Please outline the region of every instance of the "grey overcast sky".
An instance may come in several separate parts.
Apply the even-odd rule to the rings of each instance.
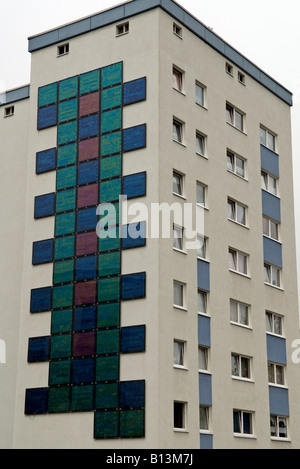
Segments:
[[[299,182],[300,172],[300,55],[299,51],[300,41],[300,0],[254,0],[243,2],[239,0],[177,0],[177,2],[195,16],[207,26],[211,27],[221,37],[294,94],[294,105],[292,111],[293,145],[295,192],[298,252],[300,260],[300,186]],[[2,0],[0,4],[1,25],[0,32],[0,55],[1,59],[0,78],[0,92],[9,89],[26,84],[30,82],[30,57],[27,39],[30,36],[119,4],[121,0],[52,0],[48,2],[37,0]]]

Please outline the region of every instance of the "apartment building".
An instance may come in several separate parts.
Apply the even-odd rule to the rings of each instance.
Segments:
[[[0,95],[1,185],[2,190],[1,261],[1,344],[5,346],[5,359],[0,360],[0,446],[6,448],[181,449],[289,449],[299,447],[300,424],[298,344],[299,337],[290,110],[292,105],[292,94],[173,0],[133,0],[30,38],[31,83]],[[153,219],[153,208],[167,208],[162,217],[170,223],[169,235],[162,235]],[[198,222],[192,243],[189,235],[191,218],[181,216],[189,209]]]

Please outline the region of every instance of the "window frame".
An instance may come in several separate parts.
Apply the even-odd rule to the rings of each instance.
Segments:
[[[246,114],[242,111],[231,104],[227,102],[226,103],[226,123],[230,125],[243,133],[245,133],[245,122]],[[242,117],[241,118],[241,128],[237,125],[236,118],[236,114],[237,114]],[[228,115],[232,115],[231,116],[230,120],[228,120]]]
[[[207,316],[208,314],[208,294],[206,291],[199,289],[197,291],[197,307],[198,315],[203,315]],[[199,296],[202,295],[203,295],[203,301],[200,303],[202,303],[204,307],[204,311],[200,311],[199,308]]]
[[[195,103],[201,107],[207,109],[206,104],[206,86],[196,80],[195,83]],[[201,89],[201,92],[202,98],[200,103],[198,99],[197,98],[197,90],[198,88]]]
[[[177,251],[184,252],[184,228],[174,223],[173,226],[173,249]],[[180,231],[181,236],[177,237],[175,236],[175,232],[179,232]],[[176,244],[176,240],[181,240],[179,243],[180,247],[178,247],[174,244]]]
[[[235,413],[238,413],[239,425],[241,431],[237,432],[238,431],[233,431],[234,436],[245,437],[253,437],[254,435],[254,421],[253,423],[254,417],[254,412],[236,409],[233,409],[233,430],[235,430],[234,425],[235,420],[234,417]],[[243,419],[244,414],[246,414],[250,416],[250,425],[251,433],[245,433],[244,430],[244,417]]]
[[[206,208],[207,208],[207,186],[199,181],[196,181],[196,204],[201,207]],[[204,202],[202,203],[198,202],[198,187],[201,187],[203,190],[203,194]]]
[[[182,70],[178,67],[174,65],[173,64],[172,71],[172,88],[182,94],[185,94],[184,89],[184,71]]]
[[[121,23],[117,25],[116,26],[116,37],[119,37],[129,33],[129,21],[128,21]]]
[[[264,262],[264,283],[269,286],[282,289],[281,283],[281,270],[280,268],[268,263]],[[279,281],[278,284],[274,283],[273,279],[274,277],[273,273],[274,273],[275,270],[277,273],[277,277]],[[268,277],[270,280],[271,281],[267,281],[266,278],[266,270],[268,273]]]
[[[210,366],[208,365],[210,364],[209,359],[209,348],[201,345],[198,345],[198,371],[200,372],[209,373]],[[202,351],[204,355],[203,356],[205,364],[205,366],[206,367],[202,368],[199,366],[200,365],[199,354],[200,350]]]
[[[173,344],[173,367],[176,368],[183,369],[187,369],[186,364],[186,342],[182,340],[176,339],[174,339]],[[179,352],[179,355],[181,359],[182,363],[176,363],[176,357],[175,344],[178,345],[180,345],[181,349]]]
[[[184,123],[178,119],[174,117],[173,118],[173,140],[174,142],[184,146]],[[177,131],[175,133],[174,130],[175,130],[174,127],[177,127]],[[176,135],[176,139],[175,136],[175,134]],[[179,134],[178,132],[179,129]],[[178,137],[179,135],[179,138],[177,138]]]
[[[185,198],[184,193],[184,175],[181,173],[175,170],[173,170],[173,194],[177,196]],[[180,184],[179,184],[181,191],[181,193],[174,191],[174,178],[177,177],[178,177],[180,181]]]
[[[225,69],[226,73],[233,77],[233,64],[232,66],[229,62],[225,62]]]
[[[246,381],[253,381],[252,376],[252,357],[232,352],[231,355],[231,373],[232,379],[236,379]],[[247,368],[249,376],[243,376],[243,362],[247,362]],[[237,358],[237,374],[233,373],[234,369],[233,368],[233,361],[234,357]]]
[[[227,166],[226,164],[227,170],[227,171],[242,179],[246,180],[246,162],[247,160],[234,152],[228,149],[227,150],[226,154],[227,162]],[[237,160],[239,160],[243,162],[243,175],[239,174],[237,170]],[[233,158],[233,169],[229,168],[228,162],[228,158],[231,157]]]
[[[277,141],[276,143],[277,138],[277,134],[269,130],[265,127],[261,125],[260,126],[260,144],[267,148],[275,153],[276,153]],[[273,145],[269,145],[269,140],[268,135],[272,136],[273,140]],[[262,137],[262,132],[266,133],[265,134],[265,138],[263,140]]]
[[[210,406],[199,404],[199,425],[200,433],[210,433]],[[205,414],[205,419],[206,423],[205,427],[208,427],[206,428],[201,428],[201,419],[203,423],[203,421],[201,418],[201,410],[203,410]]]
[[[279,242],[279,228],[280,224],[274,220],[264,215],[263,215],[262,219],[263,225],[263,235],[275,241]],[[272,224],[275,225],[276,229],[276,237],[272,236],[272,232],[273,232],[272,228]],[[265,232],[265,221],[267,224],[267,232]]]
[[[269,334],[276,335],[274,336],[280,337],[284,337],[283,328],[283,324],[284,318],[283,316],[273,312],[266,310],[266,332]],[[280,320],[280,333],[276,332],[275,331],[275,317],[279,318]],[[268,330],[268,324],[271,324],[271,331]],[[268,315],[270,317],[271,315],[271,321],[267,320]]]
[[[207,256],[208,238],[203,235],[197,234],[197,257],[198,259],[207,260]],[[204,256],[199,256],[198,240],[200,240],[201,238],[202,245],[204,252]]]
[[[207,136],[205,135],[201,132],[197,130],[196,131],[196,154],[202,157],[207,158],[206,153],[207,140]],[[201,153],[201,148],[200,149],[200,151],[198,151],[198,141],[200,138],[202,142],[199,146],[200,147],[202,146],[203,150]]]
[[[57,46],[57,58],[62,57],[69,54],[70,50],[70,46],[69,43],[65,43]],[[63,51],[59,51],[62,49],[63,49]]]
[[[185,310],[186,310],[185,303],[185,292],[186,284],[176,280],[173,280],[173,307],[178,309]],[[175,300],[175,285],[177,285],[181,287],[181,291],[180,295],[182,300],[182,305],[176,303]]]
[[[187,431],[187,404],[186,402],[174,400],[173,405],[173,427],[174,431]],[[182,426],[175,426],[175,407],[176,405],[180,405],[181,409],[180,408],[181,412],[180,420],[182,421]]]
[[[229,303],[230,305],[230,323],[236,325],[243,327],[250,328],[251,328],[250,319],[250,305],[241,302],[233,299],[230,299]],[[241,316],[241,307],[243,307],[247,308],[247,324],[245,324],[240,320]],[[231,305],[234,303],[236,306],[237,321],[235,321],[232,317],[232,312]]]
[[[238,71],[238,79],[239,83],[243,84],[244,86],[246,85],[245,80],[246,76],[245,78],[245,74],[241,73],[243,72]]]
[[[268,384],[273,386],[284,387],[285,389],[286,385],[286,370],[284,365],[282,364],[270,361],[268,361]],[[283,382],[282,383],[278,382],[277,368],[279,369],[280,367]],[[269,368],[272,367],[273,367],[273,369],[274,381],[271,381],[270,378]]]
[[[4,108],[4,118],[11,117],[14,115],[15,107],[13,104],[12,106],[8,106]]]
[[[248,227],[247,224],[247,206],[235,200],[228,197],[227,201],[228,219],[228,220],[238,224],[239,225],[244,227]],[[242,208],[243,210],[244,215],[245,223],[238,221],[238,208]],[[234,214],[234,218],[230,218],[229,210],[229,206],[234,206],[234,211],[233,209]]]
[[[229,254],[232,254],[233,256],[234,266],[235,264],[236,269],[230,267],[230,257],[229,260],[229,270],[232,272],[245,276],[249,277],[249,255],[247,254],[232,248],[229,248]],[[240,264],[239,260],[239,256],[243,256],[245,258],[246,262],[246,273],[242,271],[238,270]]]
[[[177,24],[174,21],[173,24],[173,33],[178,37],[182,39],[182,27]]]
[[[288,418],[287,416],[283,416],[272,414],[270,414],[270,435],[271,439],[286,440],[288,439]],[[279,421],[280,419],[284,421],[285,421],[286,436],[280,436],[279,427],[280,429]],[[276,419],[275,426],[276,435],[272,435],[272,430],[271,421],[272,417],[274,419]]]
[[[263,170],[261,170],[261,182],[265,182],[261,184],[262,191],[263,190],[264,190],[269,193],[275,196],[275,197],[279,197],[278,194],[278,184],[279,178],[274,177],[274,176],[267,172]],[[275,194],[274,191],[270,190],[271,185],[270,184],[270,180],[276,181],[275,182]]]

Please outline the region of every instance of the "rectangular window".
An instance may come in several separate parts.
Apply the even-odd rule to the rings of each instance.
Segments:
[[[233,66],[230,64],[226,62],[225,65],[225,69],[228,74],[233,75]]]
[[[279,239],[278,235],[279,227],[278,223],[272,220],[267,217],[263,217],[263,234],[275,240],[277,240]]]
[[[202,371],[207,371],[208,369],[208,349],[204,347],[199,347],[198,350],[198,369]]]
[[[247,269],[248,259],[248,255],[242,253],[238,251],[231,249],[229,249],[229,269],[242,274],[247,275],[248,267]]]
[[[178,36],[182,38],[182,28],[175,23],[173,23],[173,33]]]
[[[206,259],[206,252],[207,242],[206,238],[200,235],[198,235],[197,238],[197,257],[204,259]]]
[[[263,171],[261,173],[261,181],[262,189],[276,196],[277,196],[277,179],[273,177],[269,174]]]
[[[175,119],[173,119],[173,140],[178,143],[183,143],[183,124],[177,120]]]
[[[250,365],[251,361],[249,357],[247,357],[235,354],[231,354],[232,372],[232,376],[246,379],[250,379],[251,378],[251,374]]]
[[[117,36],[123,35],[129,33],[129,22],[127,22],[116,26],[116,36]]]
[[[231,105],[230,104],[226,104],[226,121],[233,126],[239,130],[244,131],[244,114]]]
[[[269,264],[264,263],[264,279],[265,283],[278,287],[280,287],[281,282],[280,279],[281,275],[280,274],[280,269]]]
[[[199,407],[200,431],[208,431],[209,429],[209,407],[201,405]]]
[[[198,132],[196,132],[196,153],[202,156],[205,156],[205,150],[206,144],[205,146],[206,141],[206,137]]]
[[[175,67],[173,67],[172,78],[172,87],[178,91],[183,92],[183,72],[180,71],[180,70]]]
[[[267,311],[266,314],[266,331],[274,334],[282,336],[283,335],[282,328],[282,324],[283,320],[282,317],[277,314]]]
[[[181,283],[174,281],[173,290],[173,302],[174,306],[180,307],[183,308],[184,306],[184,285]]]
[[[285,382],[284,371],[284,367],[285,366],[274,363],[270,363],[269,361],[268,366],[268,380],[269,384],[274,384],[282,386],[284,386]]]
[[[14,106],[8,106],[10,107],[6,107],[4,110],[4,117],[8,117],[14,115]]]
[[[204,106],[205,104],[205,87],[196,82],[195,87],[195,102],[201,106]]]
[[[61,45],[57,47],[57,56],[59,57],[65,55],[69,53],[69,43],[68,43]]]
[[[230,300],[230,320],[231,322],[245,326],[249,326],[249,309],[248,305],[239,302],[234,300]]]
[[[243,73],[239,72],[238,73],[238,81],[243,84],[245,85],[245,75]]]
[[[227,170],[243,178],[245,178],[245,160],[240,157],[236,155],[232,152],[228,150],[227,153]]]
[[[185,363],[185,344],[183,341],[175,340],[174,341],[174,365],[177,366],[184,367]]]
[[[275,415],[271,415],[270,418],[270,433],[271,437],[283,438],[287,438],[287,419],[288,418]]]
[[[245,226],[246,226],[246,207],[237,202],[234,201],[230,199],[228,199],[228,217],[229,219]]]
[[[183,250],[183,228],[176,225],[173,225],[173,247],[174,249]]]
[[[197,181],[196,192],[196,203],[204,207],[206,206],[206,187],[202,184],[198,182]]]
[[[198,313],[205,314],[207,314],[207,293],[200,290],[198,290]]]
[[[265,146],[271,150],[275,152],[275,145],[276,139],[275,134],[274,134],[262,127],[260,127],[260,143]]]
[[[180,174],[176,172],[173,172],[173,193],[177,195],[183,196],[183,176]]]
[[[179,402],[175,401],[174,404],[174,429],[178,429],[183,430],[186,428],[186,406],[187,404],[183,402]]]
[[[252,435],[253,433],[253,425],[252,418],[253,414],[251,412],[247,412],[239,410],[234,410],[233,413],[233,429],[234,433],[241,435]]]

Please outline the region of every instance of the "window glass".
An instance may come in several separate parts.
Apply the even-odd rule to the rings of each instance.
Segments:
[[[198,291],[198,312],[201,313],[206,313],[207,311],[207,305],[206,301],[207,299],[206,294],[207,293]]]
[[[233,270],[236,270],[236,253],[234,251],[230,250],[229,251],[229,268]]]
[[[266,133],[265,129],[261,128],[260,129],[260,142],[262,145],[266,145]]]
[[[272,283],[274,286],[278,286],[279,288],[280,284],[280,273],[278,269],[274,267],[272,267]]]
[[[275,136],[273,135],[269,132],[267,134],[268,139],[267,141],[267,145],[270,150],[275,151]]]
[[[270,176],[269,177],[268,184],[268,188],[269,192],[273,194],[273,195],[277,195],[276,179]]]
[[[185,427],[184,416],[184,403],[176,402],[174,402],[174,428],[181,428],[181,429]]]
[[[174,341],[174,365],[184,366],[184,342]]]
[[[239,304],[240,322],[240,323],[244,325],[248,325],[249,321],[248,320],[248,307],[246,305],[240,304]]]
[[[250,413],[244,412],[243,413],[243,433],[246,434],[252,434],[252,417]]]
[[[247,274],[247,256],[244,255],[240,253],[238,253],[238,270],[240,273]]]
[[[284,385],[284,370],[283,366],[276,365],[276,384],[280,385]]]
[[[173,192],[179,195],[182,195],[182,176],[177,173],[173,173]]]
[[[271,283],[270,271],[270,267],[266,265],[264,265],[264,281],[267,283]]]
[[[270,221],[270,226],[271,238],[277,240],[278,240],[278,224],[272,221]]]
[[[239,356],[237,355],[232,354],[231,360],[232,368],[232,375],[235,376],[239,376]]]
[[[177,142],[182,143],[182,124],[176,121],[173,121],[173,139]]]
[[[230,317],[231,321],[236,322],[237,324],[238,320],[238,303],[236,301],[230,300]]]
[[[245,225],[245,207],[242,206],[238,204],[236,204],[237,206],[237,222],[242,224]]]
[[[227,169],[233,172],[234,172],[234,154],[233,154],[229,152],[227,152]]]
[[[287,422],[286,418],[280,417],[278,419],[278,436],[282,438],[287,438]]]
[[[198,236],[197,239],[197,257],[199,257],[205,259],[206,257],[206,243],[205,238],[201,237],[203,236]]]
[[[207,349],[203,348],[204,347],[199,347],[198,350],[198,368],[201,370],[206,370],[208,369],[207,360]]]
[[[204,156],[205,150],[205,137],[199,134],[196,134],[196,152],[201,155]]]
[[[183,246],[183,235],[182,228],[174,226],[173,229],[173,247],[177,249],[182,250]]]
[[[203,186],[199,183],[197,183],[197,204],[199,204],[203,206],[205,206],[205,190],[204,186]]]
[[[203,406],[200,406],[200,430],[207,430],[209,429],[208,418],[208,408]]]
[[[174,67],[173,69],[172,82],[173,88],[174,88],[179,91],[182,91],[182,73],[176,69]]]
[[[242,177],[246,176],[245,175],[245,171],[244,166],[245,166],[244,162],[245,161],[237,157],[236,158],[236,174]]]
[[[202,106],[204,105],[204,89],[200,85],[196,84],[196,103]]]
[[[233,423],[234,433],[241,433],[241,413],[238,411],[234,411],[233,414]]]
[[[266,191],[268,190],[267,175],[266,173],[262,172],[261,175],[261,183],[262,189],[266,190]]]
[[[274,327],[274,333],[280,335],[282,335],[282,322],[281,317],[277,315],[273,315]]]
[[[232,201],[228,200],[228,218],[232,220],[235,220],[235,203]]]
[[[176,282],[174,282],[174,305],[175,305],[183,307],[183,285]]]
[[[232,107],[230,105],[226,105],[226,121],[231,124],[233,125],[233,111],[234,111]]]
[[[250,360],[248,358],[242,357],[241,358],[241,377],[246,378],[250,378]]]
[[[234,124],[236,128],[242,131],[243,129],[243,115],[237,111],[235,111],[235,120]]]

